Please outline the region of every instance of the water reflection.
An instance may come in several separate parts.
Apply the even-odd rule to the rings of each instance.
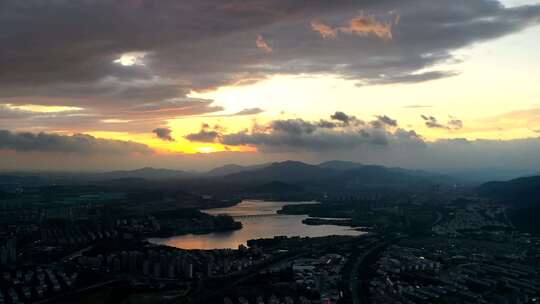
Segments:
[[[189,234],[167,238],[154,238],[150,239],[151,243],[166,245],[179,248],[188,249],[205,249],[238,248],[239,245],[246,244],[247,240],[261,238],[269,238],[280,235],[289,236],[307,236],[314,237],[332,235],[359,235],[364,233],[351,229],[348,227],[329,225],[313,226],[303,225],[302,220],[308,217],[305,215],[280,215],[276,213],[283,206],[289,204],[294,204],[317,203],[315,202],[299,202],[295,203],[285,202],[273,202],[246,200],[235,206],[227,208],[220,208],[205,210],[210,214],[228,214],[234,217],[243,224],[243,228],[237,231],[213,233],[198,235]]]

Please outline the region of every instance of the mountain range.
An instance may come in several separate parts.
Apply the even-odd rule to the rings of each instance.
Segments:
[[[478,188],[478,193],[483,196],[508,204],[515,207],[526,207],[534,205],[540,205],[540,176],[530,176],[515,179],[503,182],[498,181],[496,182],[489,182],[484,184]]]
[[[181,181],[186,185],[202,184],[200,186],[217,184],[241,187],[255,187],[274,182],[289,184],[289,186],[281,185],[277,188],[275,183],[271,188],[291,189],[298,186],[305,189],[340,190],[370,188],[382,188],[386,187],[399,188],[424,188],[440,183],[450,183],[454,182],[451,178],[438,174],[422,171],[361,164],[353,162],[335,160],[316,164],[309,164],[297,161],[286,161],[247,166],[230,164],[216,168],[206,172],[199,172],[152,168],[148,167],[134,170],[125,170],[86,174],[80,173],[77,177],[70,175],[68,180],[77,180],[89,182],[128,181],[135,179],[142,179],[151,182],[161,181],[166,182]],[[10,180],[7,175],[4,180]],[[13,178],[20,181],[20,177]]]
[[[540,215],[540,176],[529,176],[502,182],[489,182],[484,184],[477,189],[479,195],[490,198],[497,202],[504,204],[510,207],[506,213],[516,228],[521,231],[540,235],[540,222],[538,218]]]
[[[379,188],[408,189],[426,189],[435,185],[456,183],[461,180],[446,175],[424,171],[362,164],[357,162],[333,160],[317,164],[309,164],[298,161],[286,161],[245,166],[234,164],[229,164],[204,172],[164,169],[158,169],[149,167],[133,170],[123,170],[89,174],[79,174],[77,178],[88,181],[99,181],[104,182],[117,180],[121,183],[122,181],[136,179],[151,181],[168,181],[181,180],[186,182],[196,181],[207,185],[213,183],[235,185],[241,185],[254,190],[257,186],[261,189],[313,189],[318,188],[326,190],[341,191]],[[477,194],[496,200],[510,202],[515,206],[526,206],[536,202],[540,196],[540,176],[529,176],[502,182],[487,182],[477,188]],[[16,183],[21,184],[37,184],[45,175],[32,176],[28,173],[24,175],[0,175],[0,184]],[[69,178],[77,179],[71,174]],[[60,175],[56,174],[56,181]]]

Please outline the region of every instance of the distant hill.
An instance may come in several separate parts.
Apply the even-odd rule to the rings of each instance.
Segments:
[[[534,170],[512,169],[499,168],[493,167],[495,168],[434,168],[430,170],[436,172],[453,177],[460,181],[478,186],[487,182],[496,181],[505,181],[517,178],[529,176],[538,176],[540,173],[535,172]]]
[[[207,172],[206,175],[213,176],[220,176],[237,173],[240,172],[245,171],[245,167],[243,166],[238,165],[234,164],[228,164],[223,166],[215,168]]]
[[[253,170],[260,169],[270,165],[271,164],[264,163],[266,164],[262,164],[250,166],[243,166],[235,164],[229,164],[219,167],[213,169],[205,173],[206,176],[223,176],[236,173]]]
[[[412,191],[429,189],[438,184],[446,183],[439,175],[426,173],[419,174],[418,172],[411,170],[391,168],[381,166],[367,165],[353,169],[342,171],[336,176],[323,181],[320,186],[327,188],[327,191],[334,191],[346,193],[353,191],[365,191],[390,189],[406,191]]]
[[[478,193],[483,196],[491,198],[511,205],[517,207],[524,207],[536,205],[540,205],[540,176],[533,176],[531,177],[523,177],[504,182],[489,182],[482,185],[478,188]]]
[[[142,189],[147,187],[151,187],[152,185],[148,179],[139,177],[127,177],[123,178],[117,178],[109,179],[97,180],[91,183],[92,184],[100,186],[105,186],[109,188],[115,188],[124,190],[129,189]]]
[[[33,176],[13,175],[0,175],[0,185],[34,185],[41,184],[45,182],[44,179],[41,178],[37,176]]]
[[[331,161],[327,161],[319,164],[318,166],[322,168],[328,169],[339,170],[343,170],[341,171],[347,170],[356,169],[361,167],[365,165],[355,162],[349,161],[345,161],[333,160]]]
[[[341,178],[358,183],[367,184],[397,184],[402,183],[409,184],[413,179],[416,180],[420,177],[414,173],[417,172],[408,170],[388,168],[381,166],[369,165],[350,170],[348,170],[341,175]]]
[[[435,185],[454,182],[449,177],[429,172],[360,164],[355,162],[332,160],[315,165],[296,161],[287,161],[248,166],[230,164],[216,168],[204,173],[190,172],[181,170],[159,169],[149,167],[133,170],[125,170],[97,173],[71,173],[64,175],[59,173],[54,175],[54,181],[58,184],[97,184],[103,186],[114,186],[123,188],[144,187],[176,188],[181,187],[187,191],[192,191],[204,193],[219,193],[225,195],[235,192],[240,193],[244,190],[256,187],[263,187],[258,190],[267,190],[289,192],[298,190],[287,186],[301,187],[305,193],[316,193],[320,194],[333,193],[345,194],[351,191],[378,190],[389,188],[404,190],[415,190],[428,189]],[[20,180],[20,178],[5,177],[3,181],[10,182],[17,180],[24,184],[28,184],[30,180]],[[176,182],[182,180],[181,184]]]
[[[436,174],[423,171],[409,170],[398,168],[389,168],[381,166],[366,165],[350,162],[333,161],[315,165],[294,161],[286,161],[284,162],[277,162],[261,169],[246,171],[225,176],[225,180],[232,183],[244,183],[255,185],[273,182],[278,182],[300,186],[311,192],[340,192],[370,190],[378,190],[388,188],[410,190],[426,189],[442,183],[451,183],[452,179]]]
[[[247,182],[260,184],[266,182],[278,181],[287,183],[302,182],[326,178],[336,174],[336,171],[322,168],[314,165],[311,165],[296,161],[286,161],[282,162],[276,162],[260,169],[253,170],[227,175],[227,180],[233,182]]]
[[[195,177],[196,175],[195,173],[179,170],[161,169],[157,169],[149,167],[133,170],[128,170],[114,171],[102,173],[94,174],[90,176],[90,179],[99,180],[118,180],[132,178],[139,178],[152,180],[173,179]]]
[[[540,235],[540,222],[538,219],[540,216],[540,176],[532,176],[519,178],[504,182],[489,182],[482,185],[477,189],[478,194],[485,197],[493,199],[501,203],[504,203],[511,207],[507,213],[510,220],[519,231],[532,233]]]
[[[300,192],[304,191],[303,187],[277,181],[274,181],[246,189],[247,192],[260,193],[283,193]]]

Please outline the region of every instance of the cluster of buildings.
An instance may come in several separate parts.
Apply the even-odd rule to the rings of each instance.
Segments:
[[[70,272],[58,266],[52,266],[47,268],[39,267],[35,267],[23,269],[17,269],[10,271],[4,271],[0,279],[0,303],[30,303],[45,299],[55,294],[59,294],[72,289],[77,282],[79,275],[77,272]]]
[[[114,221],[114,226],[119,230],[126,232],[140,234],[149,234],[159,232],[161,228],[159,221],[153,216],[147,215],[148,216],[139,217],[119,218]]]
[[[266,253],[276,256],[286,254],[259,272],[256,283],[246,282],[246,284],[238,287],[234,296],[229,295],[223,299],[224,303],[271,303],[282,304],[287,303],[324,304],[345,303],[344,291],[349,288],[344,279],[346,270],[352,259],[351,249],[356,248],[355,238],[332,237],[314,238],[310,239],[293,237],[289,238],[278,237],[271,239],[260,240],[251,242],[262,245]]]
[[[76,263],[85,269],[110,274],[128,274],[134,278],[138,276],[147,277],[169,279],[181,279],[179,278],[192,279],[194,276],[194,262],[191,256],[181,251],[175,252],[168,250],[157,250],[149,249],[147,250],[137,250],[114,252],[107,254],[99,254],[95,256],[89,256],[83,255],[77,258]]]
[[[39,222],[42,217],[40,210],[26,208],[22,202],[8,202],[0,200],[0,224],[7,224],[15,222],[24,223],[34,223]]]
[[[372,303],[502,303],[506,304],[533,303],[540,301],[540,266],[536,261],[536,254],[521,256],[511,254],[509,246],[501,244],[459,239],[445,242],[438,238],[427,238],[422,241],[389,247],[375,265],[376,273],[369,283],[369,289]]]
[[[448,209],[446,213],[445,219],[440,222],[432,228],[432,232],[438,235],[448,235],[452,236],[461,234],[461,232],[481,229],[487,227],[510,228],[510,225],[507,220],[505,214],[505,210],[501,207],[495,205],[481,204],[476,204],[462,208],[456,208]]]
[[[78,265],[85,269],[113,275],[129,274],[132,278],[183,279],[190,280],[196,278],[206,278],[221,277],[240,272],[265,260],[268,256],[262,254],[258,251],[245,248],[238,250],[227,249],[206,251],[202,250],[191,251],[148,245],[148,247],[138,250],[130,250],[100,254],[92,256],[84,254],[75,260]]]
[[[0,248],[0,265],[4,267],[8,267],[8,266],[16,264],[17,260],[17,242],[16,238],[12,237],[6,239],[3,243]]]
[[[306,258],[301,258],[297,259],[292,262],[292,270],[294,273],[295,284],[300,288],[314,291],[320,294],[321,302],[324,303],[336,303],[342,296],[339,286],[341,278],[341,272],[347,258],[337,253],[330,253],[318,257]]]
[[[68,221],[57,224],[51,224],[43,226],[39,230],[41,237],[41,243],[51,245],[68,246],[92,244],[98,241],[113,239],[127,234],[134,235],[143,235],[155,233],[160,231],[160,225],[158,220],[152,216],[148,215],[141,217],[134,217],[118,218],[111,221],[103,221],[103,219],[89,222]]]
[[[118,235],[118,231],[111,229],[98,229],[94,227],[83,225],[73,224],[66,227],[58,227],[58,226],[41,229],[41,240],[44,244],[57,245],[65,245],[69,246],[90,244],[100,240],[112,239]]]
[[[55,220],[69,220],[67,221],[85,220],[100,216],[100,214],[95,214],[96,211],[100,210],[100,205],[89,202],[79,204],[69,201],[65,201],[67,202],[57,203],[49,207],[40,208],[38,209],[40,221]]]
[[[228,249],[205,251],[193,251],[192,254],[195,255],[197,260],[202,264],[205,271],[205,276],[211,278],[228,276],[232,274],[240,273],[273,257],[269,254],[265,254],[262,250],[255,248],[248,248],[242,245],[241,244],[238,250],[232,250]]]
[[[312,304],[313,302],[306,298],[301,296],[297,298],[288,296],[280,297],[273,295],[266,297],[258,296],[255,300],[251,301],[244,297],[240,297],[237,299],[232,299],[228,297],[224,298],[223,304],[282,304]]]

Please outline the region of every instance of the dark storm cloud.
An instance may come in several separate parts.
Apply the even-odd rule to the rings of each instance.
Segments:
[[[159,139],[166,141],[175,141],[171,134],[172,132],[172,130],[168,128],[157,128],[152,131]]]
[[[218,0],[155,1],[151,0],[42,1],[36,0],[3,0],[0,4],[0,103],[29,103],[77,106],[104,117],[111,113],[120,113],[129,120],[143,120],[145,115],[157,120],[177,116],[217,112],[220,107],[210,106],[193,111],[166,104],[171,100],[185,100],[191,90],[211,89],[221,85],[256,81],[277,74],[329,73],[357,81],[359,85],[420,82],[451,76],[457,72],[439,71],[432,65],[454,61],[452,52],[477,42],[500,37],[540,23],[540,4],[508,8],[493,0],[448,1],[444,0],[416,0],[409,2],[394,0],[371,1],[357,0],[332,1],[314,0],[307,5],[302,1],[264,0],[226,1]],[[136,63],[128,67],[114,61],[127,52],[132,58],[124,63]]]
[[[322,1],[313,1],[308,8],[299,3],[285,3],[288,1],[231,1],[211,0],[203,1],[191,0],[179,2],[171,0],[157,1],[148,0],[134,1],[123,1],[109,0],[87,1],[82,0],[45,2],[37,0],[5,0],[0,4],[3,33],[0,37],[2,44],[11,46],[1,54],[0,63],[4,68],[0,73],[2,83],[21,83],[26,84],[30,81],[34,84],[57,82],[87,82],[109,76],[125,79],[149,78],[153,73],[147,66],[167,68],[159,64],[170,51],[189,51],[193,47],[200,48],[210,40],[216,40],[225,36],[293,19],[310,16],[321,11],[333,12],[351,5],[354,1],[345,1],[338,7]],[[111,63],[125,52],[147,53],[148,65],[124,66]],[[185,56],[177,66],[185,66],[187,73],[192,73],[191,69],[200,65],[204,69],[205,63],[197,60],[197,53],[183,52],[173,58]],[[250,41],[252,48],[256,48],[253,35]]]
[[[442,72],[412,73],[438,61],[451,58],[450,51],[477,41],[495,38],[537,23],[540,15],[540,5],[506,8],[496,1],[480,0],[453,2],[441,0],[416,0],[413,5],[399,1],[342,1],[338,3],[319,0],[311,1],[309,7],[300,2],[276,0],[242,1],[156,1],[147,0],[135,1],[58,1],[54,2],[7,0],[2,2],[0,20],[3,30],[0,40],[1,44],[10,46],[0,54],[0,83],[37,86],[41,83],[86,83],[102,79],[107,76],[119,79],[147,79],[155,75],[177,80],[179,87],[205,87],[240,78],[245,74],[270,73],[269,68],[254,68],[254,64],[271,63],[273,72],[302,72],[317,71],[338,72],[348,77],[386,82],[413,82],[448,76]],[[400,16],[399,23],[392,27],[392,41],[377,41],[377,38],[353,35],[324,40],[309,25],[315,19],[338,23],[359,19],[360,9],[374,19],[369,22],[360,22],[358,26],[382,23],[388,14],[370,14],[391,11]],[[124,52],[145,52],[144,65],[124,66],[111,63]],[[272,38],[275,46],[272,56],[260,52],[254,42],[262,31]],[[290,65],[293,60],[299,64]]]
[[[34,133],[24,132],[16,133],[6,130],[0,130],[0,150],[14,150],[20,152],[61,152],[81,154],[128,154],[133,153],[148,154],[154,152],[147,146],[142,144],[129,141],[121,141],[117,140],[101,139],[88,135],[83,134],[67,135],[40,133]]]

